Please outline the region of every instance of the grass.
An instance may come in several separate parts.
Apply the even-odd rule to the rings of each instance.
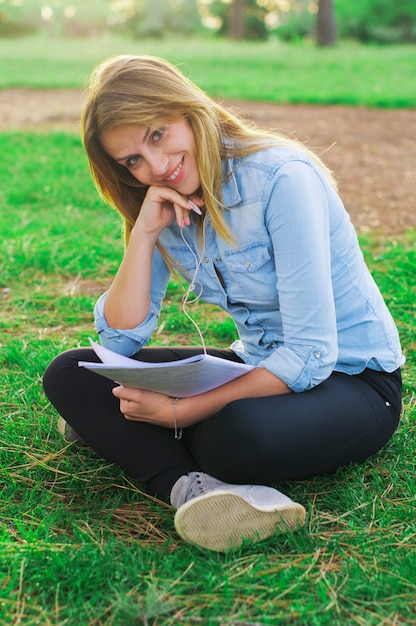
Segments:
[[[215,39],[192,39],[181,38],[130,40],[126,38],[106,37],[87,39],[65,40],[37,35],[14,40],[0,39],[0,89],[11,87],[50,88],[83,87],[93,67],[105,57],[117,54],[152,54],[164,57],[180,65],[182,70],[214,97],[294,103],[298,102],[373,106],[377,107],[408,108],[416,106],[416,92],[414,88],[414,77],[416,73],[416,58],[414,45],[389,46],[365,46],[351,42],[341,42],[334,48],[320,49],[310,42],[296,45],[279,42],[232,42]]]
[[[174,532],[171,510],[146,495],[116,467],[104,463],[89,450],[63,443],[56,431],[56,415],[41,391],[41,375],[51,358],[64,349],[84,344],[92,333],[92,304],[108,285],[122,257],[120,224],[114,213],[99,200],[91,182],[78,137],[63,134],[4,133],[0,135],[0,271],[0,367],[2,377],[0,455],[0,624],[90,626],[151,626],[204,625],[249,626],[265,624],[390,626],[416,624],[415,595],[415,454],[414,435],[416,366],[415,315],[415,231],[397,238],[362,236],[363,251],[398,325],[408,362],[404,371],[404,416],[396,435],[382,452],[362,465],[339,471],[336,475],[279,485],[308,508],[308,525],[296,534],[272,538],[254,550],[246,547],[231,555],[208,554],[181,543]],[[297,46],[187,40],[128,41],[114,38],[68,41],[32,37],[14,41],[0,40],[0,87],[81,87],[94,64],[109,55],[129,52],[157,54],[178,63],[213,96],[283,102],[314,102],[392,107],[415,107],[414,80],[416,60],[413,46],[365,47],[346,42],[331,50],[319,50],[309,43]],[[161,344],[180,342],[185,334],[196,345],[199,336],[178,310],[183,288],[172,282],[155,342]],[[214,307],[195,305],[192,312],[203,330],[206,342],[228,346],[234,337],[233,323]]]
[[[41,391],[41,375],[51,358],[63,349],[85,344],[92,331],[92,305],[116,271],[122,252],[120,226],[114,213],[99,200],[90,180],[79,139],[66,134],[36,135],[5,133],[0,136],[0,190],[1,264],[0,365],[2,378],[0,454],[0,625],[130,626],[225,625],[229,626],[278,625],[415,625],[415,453],[414,440],[416,353],[414,322],[416,232],[395,239],[363,237],[363,251],[398,324],[408,361],[404,373],[404,416],[396,435],[384,450],[361,466],[344,469],[333,475],[279,485],[308,508],[307,526],[295,534],[274,537],[254,549],[245,546],[232,555],[205,553],[181,542],[175,534],[170,508],[147,496],[117,468],[105,463],[90,450],[64,444],[56,431],[56,415]],[[194,331],[178,310],[183,288],[173,282],[155,343],[177,342]],[[216,309],[195,305],[194,314],[202,326],[207,343],[229,345],[234,336],[233,324]]]

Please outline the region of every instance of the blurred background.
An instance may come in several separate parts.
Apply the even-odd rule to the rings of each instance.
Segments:
[[[0,0],[0,37],[4,38],[44,32],[56,36],[78,38],[95,36],[111,33],[119,35],[124,34],[132,38],[155,37],[165,38],[172,34],[214,37],[224,37],[234,40],[277,40],[293,42],[306,39],[314,39],[322,47],[335,45],[339,39],[354,39],[364,43],[391,44],[416,42],[416,0],[410,0],[299,0]]]

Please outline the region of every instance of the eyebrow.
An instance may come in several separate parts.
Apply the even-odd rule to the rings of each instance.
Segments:
[[[137,155],[137,151],[133,153],[128,155],[120,158],[115,159],[117,162],[121,163],[124,161],[126,161],[132,157]],[[142,140],[142,143],[145,143],[147,139],[150,132],[150,127],[147,127],[145,133],[145,134]]]

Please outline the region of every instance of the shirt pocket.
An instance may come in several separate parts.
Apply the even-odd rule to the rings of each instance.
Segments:
[[[274,260],[265,242],[256,242],[241,248],[224,251],[224,263],[227,273],[227,294],[231,300],[256,304],[260,306],[272,303],[278,304],[277,283]]]
[[[165,245],[165,248],[170,256],[174,266],[181,274],[187,278],[192,277],[196,269],[198,257],[196,252],[191,250],[186,246],[170,245]]]

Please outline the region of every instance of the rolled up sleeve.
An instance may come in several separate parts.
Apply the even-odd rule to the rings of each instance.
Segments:
[[[282,346],[274,351],[272,355],[260,362],[259,366],[267,369],[277,376],[294,392],[301,392],[312,388],[325,380],[332,373],[336,360],[336,354],[330,354],[321,346],[315,346],[308,350],[301,351],[298,349]]]
[[[104,305],[107,294],[107,291],[99,298],[94,307],[94,315],[95,327],[102,345],[107,348],[125,356],[130,356],[138,352],[143,346],[147,344],[156,328],[170,275],[170,272],[162,256],[159,251],[155,249],[152,266],[152,271],[151,302],[149,311],[147,316],[137,327],[130,329],[119,329],[110,327],[107,322],[104,311]]]
[[[100,339],[100,343],[105,347],[125,356],[130,356],[138,352],[143,346],[147,344],[157,325],[159,314],[157,308],[153,305],[144,321],[139,325],[132,329],[118,329],[110,327],[107,323],[104,313],[104,304],[107,293],[106,291],[98,300],[94,308],[94,313],[95,327]]]

